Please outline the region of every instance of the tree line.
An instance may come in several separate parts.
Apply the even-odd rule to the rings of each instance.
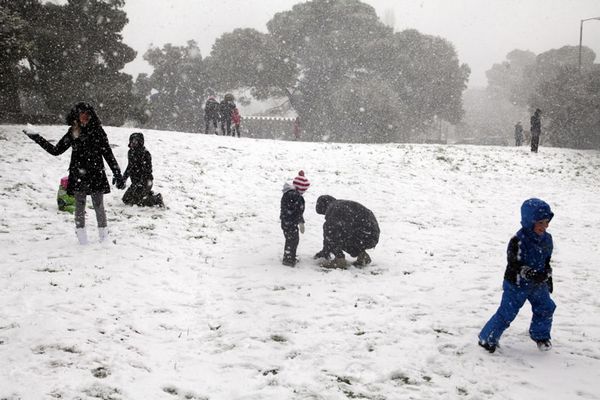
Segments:
[[[0,62],[0,115],[24,114],[23,106],[32,107],[26,99],[38,99],[37,103],[44,113],[60,116],[80,99],[95,103],[106,124],[119,125],[130,119],[143,127],[189,131],[200,131],[203,104],[208,89],[223,92],[246,89],[257,99],[285,97],[301,118],[304,128],[330,140],[379,142],[409,140],[411,133],[428,129],[437,118],[457,123],[463,114],[461,99],[469,74],[469,67],[459,63],[454,46],[444,39],[409,30],[397,33],[380,21],[372,7],[357,0],[316,0],[296,5],[291,10],[275,14],[267,24],[268,32],[262,33],[253,29],[238,29],[224,34],[215,41],[209,56],[203,58],[196,43],[192,40],[183,46],[166,45],[149,49],[143,57],[154,69],[151,74],[141,74],[135,79],[120,70],[136,57],[136,52],[124,43],[121,32],[129,20],[123,10],[124,0],[68,0],[66,4],[43,3],[39,0],[0,0],[0,50],[3,56]]]
[[[600,149],[600,65],[594,63],[596,55],[591,49],[582,46],[580,66],[579,61],[579,46],[565,46],[558,49],[552,49],[537,55],[530,51],[516,49],[508,53],[504,62],[495,64],[487,72],[488,84],[487,91],[492,98],[506,100],[516,107],[526,108],[530,111],[540,108],[543,112],[545,122],[543,131],[552,145],[563,147]]]
[[[121,32],[128,22],[123,0],[70,0],[61,5],[34,0],[0,1],[0,117],[30,113],[31,109],[60,118],[76,102],[83,99],[95,104],[105,124],[121,125],[130,120],[139,127],[197,132],[202,128],[202,107],[210,90],[220,93],[245,90],[258,100],[280,97],[286,99],[302,121],[304,130],[316,139],[351,142],[411,141],[422,132],[432,131],[441,119],[456,125],[463,116],[463,95],[470,72],[468,65],[460,63],[453,45],[445,39],[411,30],[396,32],[378,18],[374,8],[357,0],[313,0],[298,4],[288,11],[276,13],[267,24],[266,34],[253,29],[236,29],[216,39],[208,56],[204,57],[193,39],[181,46],[169,44],[148,49],[142,57],[154,68],[152,74],[141,74],[135,79],[121,70],[136,58],[136,52],[124,43]],[[494,65],[488,73],[489,92],[496,96],[543,109],[555,145],[585,147],[599,144],[593,134],[598,124],[597,90],[600,80],[591,50],[585,49],[581,74],[573,70],[573,48],[564,48],[537,55],[516,51],[506,62]]]

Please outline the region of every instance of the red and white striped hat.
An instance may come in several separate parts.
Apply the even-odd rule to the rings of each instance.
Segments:
[[[307,178],[306,178],[303,170],[300,170],[297,177],[293,179],[293,185],[296,190],[302,194],[303,193],[307,190],[310,185],[310,183]]]

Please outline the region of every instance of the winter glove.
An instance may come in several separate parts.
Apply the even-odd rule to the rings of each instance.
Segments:
[[[33,132],[26,129],[23,129],[23,133],[27,135],[30,138],[36,140],[34,139],[40,136],[40,134],[39,133]]]
[[[542,283],[548,280],[548,274],[544,271],[537,271],[532,268],[528,266],[524,266],[521,268],[520,275],[521,277],[527,280],[532,281],[536,283]]]
[[[553,281],[552,276],[550,276],[547,281],[547,283],[549,290],[550,293],[553,293]]]
[[[113,177],[113,183],[117,188],[118,189],[122,190],[125,189],[126,186],[125,181],[122,176],[118,175]]]
[[[324,250],[322,250],[315,254],[314,259],[324,258],[325,259],[330,259],[330,253]]]
[[[298,226],[300,233],[304,234],[305,230],[305,227],[304,223],[300,223]]]

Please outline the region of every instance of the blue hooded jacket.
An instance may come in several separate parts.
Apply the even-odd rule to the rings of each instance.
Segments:
[[[522,266],[527,266],[540,273],[546,272],[549,276],[551,272],[550,261],[553,249],[553,244],[552,237],[549,233],[545,232],[541,235],[536,234],[533,230],[535,222],[546,219],[551,220],[554,215],[547,203],[542,200],[536,198],[532,198],[525,201],[521,207],[521,225],[522,227],[510,241],[507,252],[508,263],[505,278],[514,283],[518,283],[518,276]]]

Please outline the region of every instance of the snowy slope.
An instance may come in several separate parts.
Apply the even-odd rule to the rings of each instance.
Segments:
[[[458,399],[600,399],[600,201],[599,190],[600,156],[598,152],[543,148],[536,156],[521,148],[391,144],[374,145],[282,142],[144,130],[147,146],[153,155],[156,191],[163,193],[167,210],[123,206],[116,188],[105,199],[113,243],[77,246],[71,214],[57,213],[55,197],[59,179],[66,173],[70,155],[52,157],[21,133],[22,126],[0,126],[0,376],[0,399]],[[527,305],[503,337],[500,349],[491,356],[476,345],[476,334],[499,304],[507,241],[518,228],[520,202],[533,195],[549,201],[556,215],[549,228],[555,240],[554,269],[556,311],[553,332],[554,350],[541,354],[527,335],[530,310]],[[323,271],[311,258],[320,249],[322,217],[314,212],[315,199],[322,194],[359,201],[374,211],[382,231],[380,243],[370,254],[375,262],[365,269]],[[283,181],[290,180],[303,168],[312,184],[306,195],[306,233],[300,237],[299,255],[302,259],[295,269],[280,265],[284,239],[277,219]],[[107,127],[120,167],[125,168],[129,129]],[[39,127],[46,138],[57,140],[65,133],[65,127]],[[86,215],[91,239],[97,239],[93,210]]]

